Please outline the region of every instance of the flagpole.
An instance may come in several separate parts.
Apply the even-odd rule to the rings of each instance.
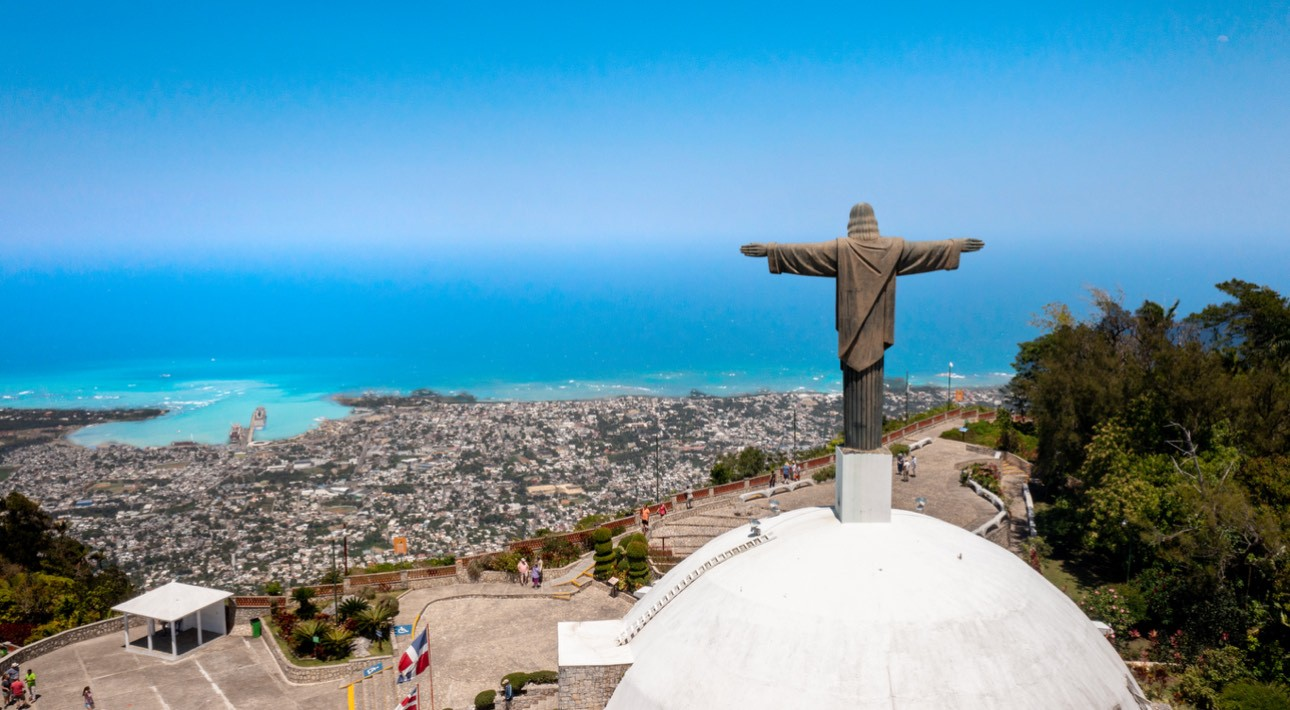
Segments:
[[[432,710],[436,707],[435,700],[433,679],[434,667],[433,668],[431,649],[432,647],[429,641],[428,630],[428,622],[426,629],[427,637],[426,651],[428,662],[429,680],[431,699],[430,708]]]

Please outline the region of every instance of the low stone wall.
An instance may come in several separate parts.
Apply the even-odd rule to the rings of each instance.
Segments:
[[[430,588],[455,585],[459,583],[455,575],[445,577],[435,577],[416,579],[410,580],[408,584],[409,589],[417,589]]]
[[[68,645],[111,633],[120,633],[123,629],[124,617],[120,616],[80,626],[36,641],[19,648],[5,657],[5,663],[16,663],[22,666],[33,659]],[[131,629],[146,624],[146,619],[135,616],[131,618]]]
[[[1001,525],[1008,516],[1006,508],[1003,502],[997,495],[968,478],[965,483],[979,495],[984,498],[994,506],[997,511],[996,515],[973,531],[975,535],[985,536]]]
[[[617,686],[631,665],[629,664],[602,666],[560,666],[559,671],[558,707],[562,710],[601,710],[606,706]]]
[[[261,638],[286,679],[291,682],[301,684],[316,683],[331,680],[351,680],[360,675],[364,669],[378,662],[384,663],[388,666],[393,660],[393,656],[384,656],[350,660],[346,662],[320,666],[301,667],[292,663],[284,657],[271,628],[265,623]]]

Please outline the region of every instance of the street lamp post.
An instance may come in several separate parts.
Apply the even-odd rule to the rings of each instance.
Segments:
[[[905,378],[904,419],[904,424],[909,425],[909,406],[910,386],[909,373],[907,369]]]
[[[656,445],[655,468],[655,501],[659,500],[660,495],[661,473],[661,416],[658,411],[658,404],[656,401]]]
[[[795,457],[798,450],[798,422],[797,401],[794,397],[793,402],[793,451]]]
[[[949,363],[949,368],[947,374],[947,410],[952,408],[952,376],[953,364],[951,360]]]
[[[331,560],[333,595],[333,616],[337,615],[339,607],[339,601],[338,594],[341,582],[343,584],[343,577],[341,577],[339,584],[336,578],[338,569],[336,565],[336,540],[333,534],[331,542]]]

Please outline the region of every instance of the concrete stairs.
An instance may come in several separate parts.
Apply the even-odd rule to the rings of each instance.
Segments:
[[[987,537],[991,540],[1017,554],[1022,554],[1021,543],[1028,538],[1028,526],[1023,491],[1023,487],[1030,477],[1022,470],[1005,460],[999,462],[1000,466],[1002,497],[1006,504],[1009,515],[1008,523]]]
[[[511,710],[558,710],[558,685],[547,685],[535,686],[531,685],[525,687],[523,692],[512,701]],[[506,702],[499,697],[495,704],[496,710],[504,710]]]
[[[659,550],[680,558],[687,556],[716,536],[748,522],[748,517],[735,515],[735,508],[732,504],[709,509],[697,514],[674,520],[668,520],[650,534],[651,550]]]
[[[569,601],[574,594],[591,584],[594,580],[593,574],[594,564],[585,567],[570,576],[566,576],[552,585],[550,596],[555,599]]]
[[[686,555],[680,555],[674,554],[670,551],[666,551],[651,547],[649,551],[649,560],[657,578],[667,573],[684,559]]]

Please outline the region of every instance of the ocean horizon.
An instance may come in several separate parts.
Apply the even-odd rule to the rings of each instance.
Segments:
[[[348,412],[332,396],[367,391],[469,393],[482,400],[590,399],[625,395],[686,396],[694,389],[716,397],[771,391],[840,391],[832,280],[768,274],[764,261],[741,257],[735,248],[675,247],[668,253],[625,247],[573,253],[515,249],[406,260],[398,264],[330,261],[268,265],[117,266],[9,269],[0,284],[0,298],[14,305],[0,357],[0,407],[53,408],[157,407],[170,411],[159,419],[88,426],[71,439],[89,447],[113,441],[148,447],[179,441],[223,443],[233,422],[246,424],[257,405],[266,407],[270,420],[262,438],[286,439]],[[1148,299],[1167,304],[1180,300],[1180,315],[1224,299],[1213,284],[1238,277],[1281,288],[1280,260],[1229,249],[1200,260],[1186,251],[1136,254],[1123,246],[1109,262],[1095,243],[1072,253],[999,239],[965,258],[958,271],[899,277],[895,343],[886,355],[886,378],[944,387],[952,364],[954,387],[1001,385],[1010,378],[1018,344],[1040,334],[1032,322],[1048,303],[1060,301],[1086,313],[1088,286],[1123,291],[1126,308]]]

